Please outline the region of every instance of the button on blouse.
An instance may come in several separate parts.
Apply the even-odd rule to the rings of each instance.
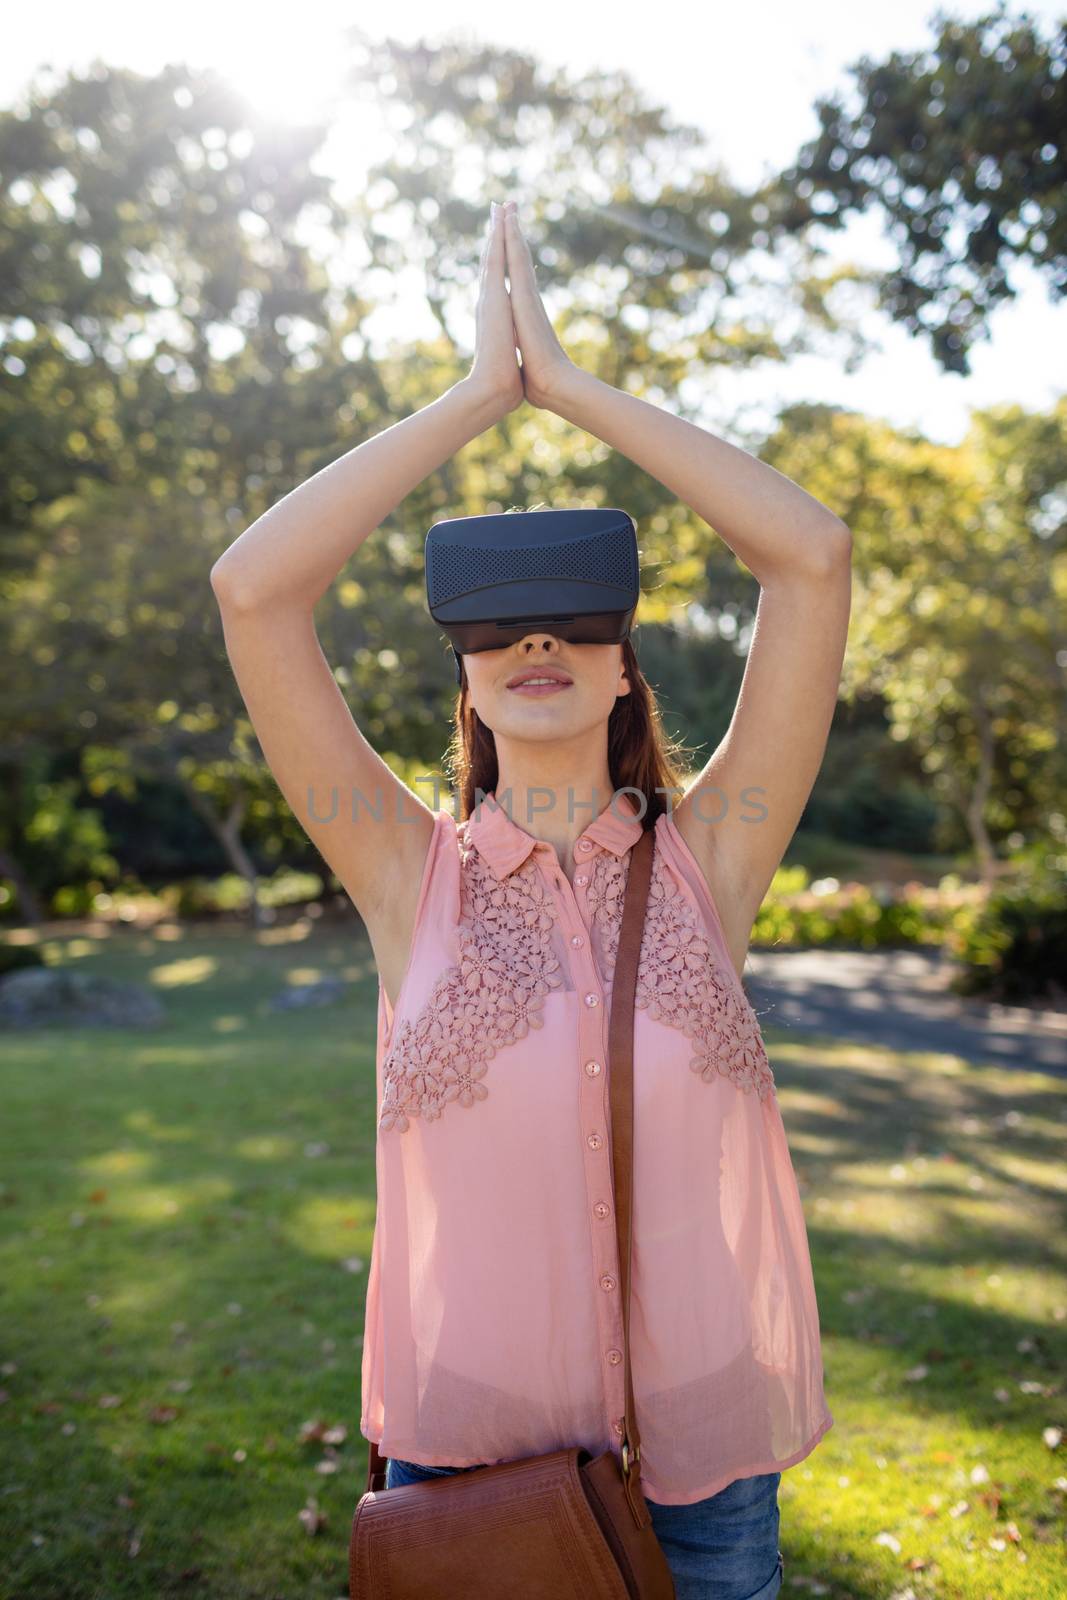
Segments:
[[[380,983],[377,1052],[377,1206],[366,1301],[360,1429],[383,1453],[428,1465],[468,1466],[516,1459],[578,1444],[595,1454],[618,1447],[625,1404],[622,1305],[610,1155],[609,1034],[611,988],[630,853],[644,826],[628,793],[620,791],[575,842],[582,869],[569,884],[550,843],[534,840],[491,794],[465,822],[438,810],[420,883],[412,947],[394,1012]],[[691,1504],[740,1477],[792,1466],[812,1450],[833,1421],[824,1396],[819,1321],[804,1221],[771,1070],[755,1016],[733,966],[707,881],[668,811],[655,819],[652,873],[634,1000],[634,1181],[630,1337],[644,1492],[658,1503]]]

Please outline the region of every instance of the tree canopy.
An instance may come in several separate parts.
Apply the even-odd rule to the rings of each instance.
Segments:
[[[279,130],[212,74],[174,65],[151,77],[106,65],[35,87],[0,119],[0,385],[0,641],[8,666],[0,754],[9,778],[0,801],[0,871],[14,880],[36,801],[76,835],[48,774],[80,770],[92,797],[169,783],[244,874],[307,845],[272,786],[231,676],[208,571],[242,528],[326,463],[439,394],[463,375],[488,196],[523,189],[525,151],[536,140],[542,174],[526,220],[546,300],[570,355],[610,383],[691,415],[735,370],[824,348],[856,361],[865,339],[837,310],[836,285],[860,272],[826,270],[812,225],[893,192],[889,177],[844,187],[836,144],[810,154],[808,190],[745,192],[709,154],[704,137],[647,101],[621,72],[551,73],[525,53],[465,43],[407,45],[353,31],[352,94],[368,99],[389,136],[362,189],[344,202],[319,169],[328,125]],[[915,748],[982,853],[1047,814],[1055,763],[1028,765],[1063,715],[1063,413],[986,412],[959,451],[947,450],[849,414],[802,406],[786,413],[770,441],[748,440],[852,525],[868,604],[853,633],[850,689],[886,697],[895,737]],[[447,741],[455,682],[443,640],[426,613],[422,559],[424,532],[439,517],[534,502],[625,506],[639,526],[644,588],[639,616],[665,699],[683,709],[691,746],[722,735],[755,608],[758,586],[712,530],[625,457],[558,418],[521,407],[416,488],[341,574],[315,615],[325,652],[367,738],[402,773],[432,768]],[[973,156],[981,147],[974,90],[997,74],[1041,115],[995,132],[1006,150],[1032,151],[1048,105],[1059,105],[1058,55],[1020,23],[1011,35],[1012,69],[990,32],[944,29],[930,61],[895,59],[870,91],[887,162],[909,104]],[[969,338],[981,298],[946,267],[942,280],[924,280],[929,312]],[[430,332],[382,344],[375,326],[401,281],[421,286]],[[965,191],[944,190],[943,250],[961,248],[974,214]],[[1026,248],[1051,271],[1061,235],[1033,223]],[[105,859],[104,843],[84,833],[72,859]],[[931,179],[947,148],[912,151]],[[684,647],[662,647],[653,630],[668,624]],[[845,112],[823,121],[844,139]],[[952,294],[976,311],[961,323]],[[900,199],[919,218],[917,190]],[[1042,188],[1042,219],[1057,198]]]
[[[775,237],[816,228],[839,230],[851,216],[876,208],[899,259],[889,270],[875,275],[881,308],[915,334],[928,339],[935,358],[947,371],[969,372],[968,354],[977,339],[987,337],[990,312],[1014,294],[1019,264],[1028,263],[1040,273],[1055,300],[1067,294],[1067,22],[1046,34],[1026,13],[1014,17],[1003,6],[971,23],[937,14],[935,40],[924,50],[893,53],[879,61],[864,57],[850,69],[855,83],[850,97],[837,93],[817,101],[820,132],[769,189]]]

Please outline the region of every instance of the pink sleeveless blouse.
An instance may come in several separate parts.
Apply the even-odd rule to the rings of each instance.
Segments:
[[[377,1210],[368,1280],[362,1370],[361,1432],[386,1454],[428,1465],[491,1464],[580,1444],[594,1454],[619,1446],[623,1411],[622,1319],[610,1154],[607,1045],[612,976],[631,848],[643,831],[635,803],[620,790],[577,839],[573,888],[552,846],[525,831],[491,794],[465,823],[438,810],[420,884],[412,946],[394,1012],[379,981],[377,1056]],[[651,883],[636,989],[634,1051],[634,1182],[631,1355],[645,1494],[658,1503],[688,1504],[716,1493],[735,1478],[787,1468],[807,1456],[834,1422],[824,1395],[819,1320],[804,1218],[771,1071],[758,1024],[733,965],[706,878],[668,811],[657,818]]]

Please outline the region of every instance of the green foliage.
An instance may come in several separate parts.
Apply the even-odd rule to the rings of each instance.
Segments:
[[[985,899],[985,891],[978,885],[962,885],[958,879],[947,876],[936,889],[915,882],[899,887],[824,879],[809,883],[805,868],[779,869],[753,926],[752,946],[898,948],[914,944],[940,944],[947,941],[963,910]]]
[[[10,319],[1,378],[0,650],[6,661],[0,847],[44,900],[79,913],[127,879],[146,884],[233,873],[222,897],[236,907],[248,874],[319,866],[307,838],[276,791],[236,689],[208,576],[214,558],[250,523],[340,454],[436,397],[466,370],[471,309],[489,195],[525,187],[522,153],[536,126],[544,181],[523,212],[547,303],[574,359],[620,389],[671,404],[726,368],[790,358],[839,325],[814,244],[711,161],[687,159],[700,140],[616,73],[544,79],[533,57],[452,41],[428,47],[362,36],[359,90],[387,116],[400,98],[424,131],[433,161],[394,141],[347,212],[315,164],[326,125],[278,136],[212,74],[170,66],[154,77],[105,67],[33,88],[21,109],[0,114],[0,168],[13,179],[0,196],[0,294]],[[817,408],[792,408],[762,453],[850,522],[860,578],[846,687],[878,707],[873,721],[836,727],[804,822],[845,842],[870,838],[901,849],[955,848],[966,817],[976,851],[1041,831],[1064,779],[1059,617],[1067,600],[1062,507],[1064,408],[1036,418],[1008,409],[983,415],[958,453]],[[706,758],[726,729],[736,698],[759,588],[711,528],[624,454],[524,407],[446,462],[389,514],[315,610],[321,645],[362,733],[413,787],[441,761],[455,699],[450,652],[426,612],[421,541],[438,516],[535,504],[625,505],[638,523],[643,563],[637,650],[663,701],[668,731]],[[383,294],[415,265],[424,276],[433,337],[379,349],[369,334]],[[591,198],[584,134],[593,118],[621,173],[640,134],[641,185]],[[951,85],[953,108],[1009,66],[979,62],[966,29],[938,47],[970,62]],[[359,244],[360,282],[332,278],[308,241],[310,220],[338,246]],[[1025,55],[1023,26],[1012,35],[1015,82],[1034,89],[1055,53]],[[191,884],[188,902],[211,904],[213,889]]]
[[[1046,836],[1067,786],[1067,719],[1063,686],[1067,651],[1062,620],[1067,608],[1067,509],[1061,487],[1067,479],[1067,398],[1042,415],[1009,405],[974,414],[968,436],[958,447],[936,444],[877,420],[821,405],[788,408],[763,450],[763,457],[837,512],[853,531],[853,605],[843,677],[845,698],[878,695],[887,708],[891,743],[919,752],[925,797],[965,826],[982,868],[1030,835]]]
[[[107,883],[118,877],[119,865],[100,810],[87,803],[75,763],[58,752],[36,747],[21,760],[0,768],[0,842],[7,856],[17,859],[21,873],[43,900],[69,881],[94,878]],[[0,912],[6,917],[23,917],[26,909],[17,900],[13,886],[0,900]]]
[[[12,943],[8,941],[0,941],[0,977],[17,970],[33,967],[41,967],[46,965],[44,955],[37,946]]]
[[[922,767],[912,742],[895,742],[890,736],[891,720],[885,700],[879,695],[866,695],[838,703],[817,778],[799,825],[806,831],[825,835],[837,843],[875,844],[882,849],[925,855],[946,842],[946,812],[923,780]],[[957,828],[953,843],[966,843],[966,834]],[[840,875],[836,862],[828,869]]]
[[[1067,293],[1067,72],[1067,28],[1057,21],[1045,35],[1028,16],[1011,17],[1003,5],[976,20],[938,16],[931,46],[853,65],[855,91],[849,106],[839,94],[816,102],[821,131],[768,191],[775,236],[816,228],[839,228],[855,213],[878,207],[900,261],[879,276],[880,306],[912,333],[929,339],[934,356],[948,372],[969,373],[968,352],[978,337],[986,336],[992,310],[1015,294],[1008,267],[1023,261],[1042,271],[1053,297]]]
[[[106,883],[97,878],[84,878],[61,884],[53,890],[49,900],[49,913],[56,919],[76,918],[80,919],[96,915],[101,907],[109,904],[120,885],[111,880]]]
[[[664,726],[671,738],[681,739],[690,747],[694,773],[707,760],[729,727],[745,663],[733,640],[717,635],[718,624],[732,625],[737,621],[736,611],[716,608],[714,623],[698,626],[694,618],[699,607],[692,605],[684,619],[675,623],[641,622],[634,632],[635,649],[641,669],[656,693],[662,712]],[[754,610],[755,598],[750,589],[755,580],[746,580],[748,612]]]
[[[888,785],[880,775],[879,766],[888,765],[884,758],[867,764],[857,758],[862,753],[855,748],[857,741],[849,741],[853,764],[846,780],[833,790],[827,780],[818,785],[818,795],[814,790],[803,817],[806,825],[842,840],[859,842],[876,840],[882,848],[926,852],[931,848],[941,813],[928,791],[913,779],[899,778]]]
[[[1003,865],[1003,878],[992,892],[983,884],[965,883],[956,873],[943,874],[936,886],[918,883],[844,882],[830,876],[814,879],[806,867],[798,864],[779,867],[753,927],[752,947],[798,947],[900,948],[910,945],[940,945],[960,966],[952,981],[955,992],[1019,1003],[1067,998],[1067,848],[1037,841]]]
[[[955,923],[949,943],[953,953],[965,964],[956,984],[962,994],[980,994],[1009,1003],[1037,998],[1060,1000],[1067,998],[1067,852],[1062,843],[1057,851],[1039,843],[1011,860],[1011,876],[984,901],[969,908],[969,913]]]
[[[247,910],[251,903],[252,891],[248,880],[234,873],[225,873],[215,878],[191,877],[170,888],[166,897],[172,908],[173,914],[182,919],[199,918]],[[321,897],[324,887],[324,879],[315,873],[297,872],[284,867],[270,878],[258,878],[256,884],[257,898],[262,905],[276,908],[313,902]]]
[[[360,59],[354,85],[388,127],[399,103],[420,133],[419,145],[390,140],[355,206],[359,239],[371,257],[367,270],[388,284],[417,265],[426,278],[428,307],[451,344],[454,289],[475,280],[489,199],[530,195],[519,203],[547,306],[569,354],[618,388],[676,393],[700,369],[745,367],[758,360],[783,361],[810,348],[814,333],[839,328],[815,248],[802,239],[791,239],[787,274],[766,259],[768,214],[761,201],[733,181],[702,130],[649,99],[630,75],[612,68],[577,75],[545,66],[533,54],[458,40],[402,42],[353,28]],[[598,491],[608,473],[631,474],[631,465],[586,450],[576,487]],[[635,497],[597,502],[625,506],[644,522],[648,507],[665,504],[659,486],[633,473]],[[508,492],[505,505],[539,500],[550,475],[524,473],[521,492]],[[601,185],[590,166],[589,128],[593,127],[598,170],[614,169],[611,185]],[[525,153],[533,138],[538,152],[537,190],[531,194]]]

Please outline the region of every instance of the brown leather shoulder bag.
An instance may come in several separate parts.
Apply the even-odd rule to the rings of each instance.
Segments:
[[[640,1450],[631,1373],[629,1333],[633,1150],[633,1020],[634,996],[654,847],[653,831],[647,828],[631,853],[613,980],[609,1035],[609,1089],[613,1180],[623,1317],[625,1416],[620,1456],[610,1449],[594,1457],[580,1445],[385,1490],[386,1460],[371,1440],[367,1485],[353,1516],[349,1552],[350,1600],[456,1600],[471,1595],[483,1600],[674,1600],[675,1588],[666,1557],[654,1532],[640,1481]]]

